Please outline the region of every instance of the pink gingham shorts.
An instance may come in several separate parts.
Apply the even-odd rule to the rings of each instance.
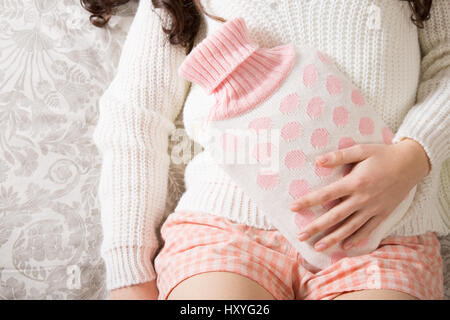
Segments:
[[[347,257],[318,272],[311,271],[299,253],[292,247],[278,230],[265,230],[234,222],[226,218],[205,213],[178,211],[168,216],[161,229],[164,245],[154,261],[160,300],[166,299],[172,290],[182,281],[196,274],[214,271],[224,271],[236,273],[252,279],[262,286],[278,300],[309,299],[332,299],[344,292],[366,289],[389,289],[404,292],[421,299],[443,299],[443,264],[440,252],[440,244],[433,231],[419,236],[391,237],[384,239],[376,250],[369,254],[356,257]]]

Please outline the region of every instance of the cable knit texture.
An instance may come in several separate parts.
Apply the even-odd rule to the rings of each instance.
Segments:
[[[418,184],[413,203],[393,234],[402,235],[421,234],[428,230],[436,231],[438,235],[448,234],[450,229],[450,179],[449,175],[450,139],[450,2],[446,0],[434,0],[431,15],[424,29],[417,29],[410,20],[411,12],[406,2],[390,0],[267,0],[231,1],[203,0],[202,4],[208,12],[229,20],[239,16],[245,19],[251,38],[261,47],[272,47],[292,42],[299,46],[308,45],[315,47],[333,58],[340,70],[347,74],[390,128],[395,132],[394,143],[405,137],[413,138],[423,146],[432,164],[430,173]],[[183,48],[170,45],[161,28],[171,21],[166,11],[152,8],[151,1],[142,0],[124,46],[116,77],[99,101],[100,115],[93,138],[103,158],[99,190],[104,236],[102,252],[107,268],[107,288],[112,289],[148,281],[156,278],[152,263],[158,248],[157,228],[162,219],[166,194],[169,159],[167,152],[168,138],[174,127],[173,121],[182,108],[185,127],[189,137],[202,146],[201,131],[210,110],[215,101],[197,84],[191,84],[176,73],[186,55]],[[223,216],[237,222],[264,229],[274,228],[251,200],[204,152],[200,152],[188,164],[185,174],[186,191],[181,198],[175,210],[189,210]],[[206,16],[196,39],[196,44],[223,24]]]

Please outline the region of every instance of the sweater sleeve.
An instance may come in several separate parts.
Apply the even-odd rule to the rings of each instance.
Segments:
[[[168,42],[166,34],[162,30],[162,26],[167,26],[171,18],[164,10],[153,8],[151,1],[140,1],[136,14],[125,41],[115,77],[100,99],[99,104],[99,119],[93,134],[93,140],[102,156],[102,166],[98,191],[101,210],[101,219],[103,231],[103,238],[101,253],[106,265],[106,282],[108,290],[150,281],[156,278],[152,261],[160,244],[156,233],[163,216],[167,189],[168,168],[170,159],[167,152],[169,135],[175,127],[173,122],[180,111],[189,88],[188,82],[177,75],[178,67],[186,56],[184,48],[172,45]]]
[[[409,110],[393,139],[393,143],[397,143],[403,138],[408,137],[413,139],[422,145],[429,159],[431,166],[431,171],[436,170],[440,171],[443,162],[450,157],[450,58],[450,0],[434,0],[430,14],[430,19],[424,22],[424,28],[418,31],[419,40],[422,59],[419,83],[415,105]]]

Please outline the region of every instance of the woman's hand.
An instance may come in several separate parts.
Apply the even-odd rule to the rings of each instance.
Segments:
[[[343,249],[346,250],[361,243],[366,241],[371,233],[400,203],[417,183],[429,173],[430,167],[429,159],[422,146],[417,142],[407,137],[397,143],[388,145],[380,144],[362,144],[328,153],[316,159],[318,164],[325,167],[333,167],[345,164],[355,163],[351,171],[341,179],[322,188],[312,191],[292,203],[291,210],[295,211],[336,200],[342,200],[327,212],[310,223],[302,230],[298,240],[303,241],[320,232],[332,228],[330,233],[318,240],[314,246],[317,251],[322,251],[340,241],[346,239],[342,244]],[[328,160],[324,163],[319,161],[323,157]]]
[[[121,288],[112,290],[110,292],[110,299],[113,300],[157,300],[158,296],[158,291],[155,279],[153,281]]]

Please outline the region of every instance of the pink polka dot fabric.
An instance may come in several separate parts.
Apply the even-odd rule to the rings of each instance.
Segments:
[[[239,99],[230,103],[230,95],[218,94],[211,112],[225,114],[214,109],[228,109],[227,117],[206,122],[205,133],[211,138],[205,148],[230,177],[255,201],[271,222],[301,254],[311,266],[322,269],[345,257],[365,254],[375,249],[390,230],[404,215],[411,204],[415,191],[415,186],[403,201],[373,233],[365,245],[345,251],[337,244],[322,252],[315,251],[313,246],[318,236],[303,242],[297,239],[303,227],[339,203],[318,205],[296,213],[289,211],[292,201],[342,178],[351,172],[351,164],[328,169],[315,164],[316,157],[325,153],[351,147],[357,144],[392,144],[393,133],[376,112],[367,102],[362,93],[343,72],[338,69],[329,56],[316,48],[306,47],[295,47],[295,56],[286,55],[285,59],[294,59],[283,64],[292,66],[284,78],[280,80],[259,79],[265,90],[263,95],[259,90],[252,93],[252,100],[259,103],[248,104],[249,99],[242,98],[242,107]],[[238,67],[229,77],[236,71],[242,79],[244,70]],[[246,112],[237,114],[231,110],[233,106]],[[269,63],[265,68],[277,67]],[[278,46],[274,52],[280,51]],[[246,33],[245,29],[238,32]],[[234,45],[239,46],[239,40]]]

